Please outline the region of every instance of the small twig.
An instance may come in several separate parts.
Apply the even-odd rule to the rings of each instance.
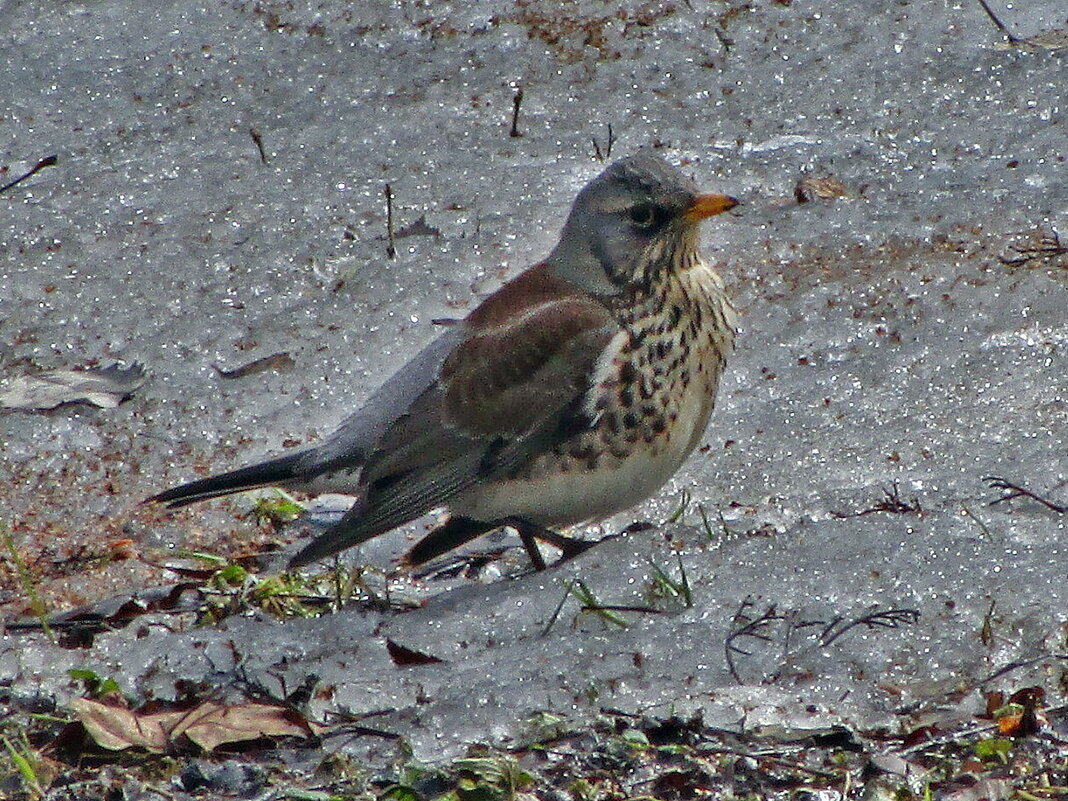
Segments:
[[[547,636],[556,622],[574,586],[576,580],[572,579],[565,588],[564,593],[559,603],[555,609],[548,622],[540,634],[543,637]]]
[[[55,165],[58,159],[56,155],[51,155],[44,158],[40,159],[34,167],[24,174],[8,183],[0,187],[0,194],[12,188],[21,182],[29,178],[42,169],[46,167]]]
[[[613,145],[616,140],[610,122],[607,126],[608,134],[607,143],[604,151],[602,151],[596,137],[591,137],[596,157],[598,161],[604,161],[610,158]]]
[[[249,130],[250,137],[251,137],[258,150],[261,161],[264,165],[268,163],[268,159],[261,134],[254,128],[250,127]]]
[[[401,735],[387,730],[365,726],[360,721],[375,717],[393,714],[397,711],[391,707],[362,713],[334,712],[327,712],[326,717],[330,730],[322,733],[323,739],[346,735],[369,736],[392,740],[401,739]]]
[[[918,500],[914,497],[907,503],[900,498],[898,482],[894,481],[890,490],[883,488],[884,499],[878,502],[870,508],[855,513],[831,512],[832,516],[839,519],[845,519],[859,517],[879,512],[884,512],[894,514],[907,514],[912,513],[919,514],[923,512]]]
[[[970,728],[966,728],[941,735],[936,735],[896,751],[896,754],[902,757],[939,746],[963,741],[975,736],[983,736],[997,730],[997,723],[982,725],[974,725]]]
[[[770,605],[765,612],[755,619],[748,616],[747,611],[754,606],[752,598],[748,597],[743,600],[733,618],[732,623],[742,625],[729,633],[724,642],[725,658],[731,675],[740,685],[742,681],[734,660],[735,653],[745,656],[752,654],[735,644],[735,640],[741,637],[746,636],[765,642],[771,642],[772,638],[761,631],[774,622],[785,619],[784,615],[779,614],[775,605]]]
[[[1048,500],[1025,488],[1000,477],[992,476],[987,476],[982,479],[987,482],[990,488],[1001,490],[1005,493],[1001,497],[989,502],[990,506],[1021,497],[1026,497],[1043,505],[1049,509],[1059,514],[1068,513],[1068,506],[1060,505]]]
[[[1027,668],[1047,660],[1056,660],[1062,662],[1068,661],[1068,654],[1045,654],[1037,657],[1011,662],[1002,667],[975,683],[975,688],[980,688],[1001,677],[1020,668]]]
[[[585,605],[580,608],[580,612],[601,614],[603,612],[628,612],[654,614],[662,614],[663,610],[647,606],[627,605],[601,604],[595,605]],[[618,625],[623,625],[620,621],[611,620]]]
[[[390,184],[386,183],[384,188],[387,210],[387,257],[391,259],[396,259],[396,254],[393,209],[393,193]]]
[[[975,522],[979,526],[984,537],[989,540],[993,540],[994,538],[993,532],[967,507],[962,505],[961,508],[964,514]]]
[[[735,655],[750,656],[750,652],[739,646],[736,641],[742,637],[748,637],[764,643],[771,643],[777,639],[768,629],[775,623],[786,622],[783,637],[784,656],[790,656],[790,634],[818,627],[818,647],[826,648],[852,629],[861,626],[868,628],[895,628],[916,623],[920,616],[920,611],[912,609],[893,609],[878,611],[849,620],[839,615],[830,620],[796,620],[793,614],[780,613],[773,603],[759,617],[750,617],[749,611],[753,606],[752,598],[745,598],[731,622],[734,627],[725,640],[726,663],[733,678],[741,684],[741,679],[734,659]]]
[[[985,0],[978,0],[980,5],[998,29],[1006,36],[1010,43],[1017,43],[1019,39],[1015,37],[993,11]]]
[[[912,609],[893,609],[877,612],[858,618],[841,625],[843,619],[839,618],[826,626],[820,638],[820,644],[824,647],[828,646],[847,632],[853,628],[862,625],[868,628],[897,628],[901,626],[915,624],[920,617],[920,611]]]
[[[513,107],[511,125],[509,135],[512,137],[521,137],[524,135],[518,129],[518,121],[521,103],[523,98],[523,89],[519,86],[513,98]]]
[[[993,622],[993,618],[996,605],[996,601],[991,599],[989,607],[984,617],[980,632],[980,640],[983,645],[989,648],[994,644]]]
[[[806,774],[829,780],[838,778],[835,774],[807,766],[800,761],[783,756],[781,751],[767,750],[742,750],[719,745],[702,747],[698,745],[696,751],[702,756],[715,754],[730,755],[758,761],[766,761],[797,770]]]
[[[1002,255],[999,259],[1003,265],[1013,267],[1018,267],[1027,265],[1033,262],[1045,262],[1053,266],[1059,265],[1062,257],[1068,254],[1068,246],[1062,244],[1058,232],[1050,227],[1048,231],[1041,229],[1026,242],[1017,242],[1010,245],[1011,250],[1018,254],[1014,256]]]

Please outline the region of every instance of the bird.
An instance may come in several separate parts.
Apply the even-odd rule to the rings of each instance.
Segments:
[[[486,296],[467,317],[445,326],[441,334],[387,380],[321,444],[302,451],[171,488],[147,500],[174,507],[270,485],[318,493],[330,491],[355,495],[354,506],[289,560],[288,569],[303,567],[399,527],[435,509],[446,508],[450,516],[411,548],[403,559],[411,566],[423,564],[491,531],[509,526],[518,533],[535,569],[547,567],[538,539],[559,549],[562,562],[584,552],[593,542],[559,533],[558,529],[603,519],[651,497],[670,479],[702,438],[737,330],[737,317],[720,276],[699,252],[700,221],[733,209],[739,202],[726,194],[706,193],[656,153],[643,149],[611,164],[577,193],[556,245],[545,258]]]

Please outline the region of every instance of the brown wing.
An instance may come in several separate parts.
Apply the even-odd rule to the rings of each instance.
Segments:
[[[385,431],[366,461],[362,480],[367,493],[352,511],[293,560],[294,567],[370,539],[456,497],[476,481],[490,479],[550,448],[582,426],[581,401],[604,348],[620,327],[604,305],[536,267],[489,297],[464,323],[469,332],[444,361],[438,378]]]
[[[392,527],[450,499],[478,480],[486,480],[541,452],[574,432],[577,403],[589,384],[600,353],[615,332],[615,322],[606,309],[592,300],[565,298],[530,309],[509,324],[476,331],[459,345],[444,363],[439,381],[419,398],[408,411],[391,426],[368,461],[364,479],[368,487],[364,517],[388,509]]]

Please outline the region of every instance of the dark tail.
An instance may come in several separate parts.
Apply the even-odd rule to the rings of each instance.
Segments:
[[[165,503],[170,508],[177,508],[194,502],[267,486],[282,485],[297,477],[297,465],[304,453],[300,453],[275,459],[230,472],[191,482],[168,490],[151,497],[147,501]]]

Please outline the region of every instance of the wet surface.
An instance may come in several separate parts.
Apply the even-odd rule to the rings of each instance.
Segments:
[[[1062,503],[1068,502],[1068,260],[1057,236],[1068,220],[1063,54],[1008,46],[978,5],[870,4],[846,18],[809,3],[701,7],[650,5],[469,4],[463,9],[179,3],[152,13],[109,2],[38,8],[4,3],[0,84],[9,98],[1,149],[5,183],[53,151],[59,162],[0,196],[0,362],[5,379],[50,370],[143,362],[150,381],[114,410],[69,405],[47,412],[0,411],[0,504],[18,550],[56,609],[174,580],[155,565],[181,548],[252,549],[271,537],[236,515],[253,504],[242,497],[168,515],[139,501],[172,484],[316,441],[437,331],[431,319],[463,316],[479,296],[548,252],[575,191],[600,169],[590,139],[620,155],[651,145],[709,189],[737,195],[745,206],[705,226],[704,253],[721,268],[743,313],[742,332],[702,448],[657,498],[604,524],[604,534],[647,519],[658,527],[609,541],[557,570],[526,576],[520,555],[471,578],[397,580],[396,592],[428,601],[405,614],[353,608],[315,620],[234,619],[185,631],[167,619],[99,636],[91,650],[59,650],[37,635],[9,634],[0,648],[0,672],[20,692],[76,696],[67,667],[89,665],[140,696],[173,698],[178,678],[228,683],[236,670],[278,690],[319,674],[315,710],[393,710],[375,723],[404,735],[424,758],[451,754],[472,740],[506,740],[533,710],[552,709],[580,719],[605,705],[628,711],[701,709],[714,724],[891,725],[895,708],[937,701],[1009,663],[1063,647],[1065,516],[1024,497],[1000,504],[983,477],[1001,475]],[[658,613],[625,613],[626,629],[582,614],[571,599],[545,631],[575,577],[607,604],[658,607]],[[352,557],[388,568],[423,524],[371,543]],[[822,627],[902,608],[920,612],[918,622],[893,628],[859,623],[828,642]],[[678,578],[680,560],[693,593],[693,607],[655,598],[655,567]],[[1024,36],[1057,26],[1056,4],[1040,4],[1005,21]],[[385,183],[394,191],[399,228],[424,220],[385,257]],[[835,178],[845,194],[797,203],[794,188],[807,177]],[[445,661],[400,669],[387,655],[385,637]],[[8,563],[1,598],[6,616],[25,614],[30,604]],[[219,375],[280,353],[289,359],[231,380]],[[516,86],[523,85],[518,137],[508,136]],[[115,542],[132,540],[134,558],[108,559]],[[765,641],[744,628],[771,610]],[[664,526],[686,490],[691,500],[679,521]],[[387,755],[391,742],[359,742],[355,747]]]

